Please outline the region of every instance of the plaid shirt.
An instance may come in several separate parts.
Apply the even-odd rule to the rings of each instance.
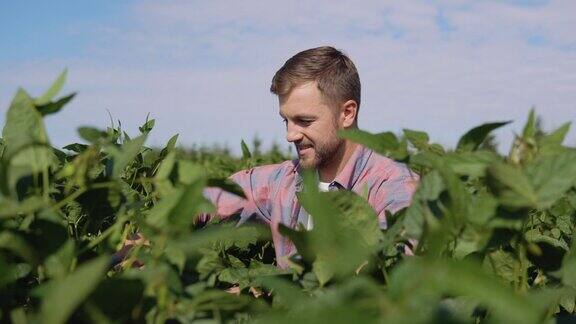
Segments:
[[[207,188],[204,193],[206,197],[212,201],[217,208],[217,214],[224,219],[233,215],[240,215],[239,225],[251,219],[257,219],[264,222],[270,226],[279,267],[286,267],[284,257],[292,255],[296,252],[293,243],[279,233],[278,225],[282,224],[294,229],[298,223],[306,224],[309,216],[299,203],[296,194],[302,189],[303,181],[297,159],[278,164],[261,166],[246,170],[240,171],[232,175],[231,179],[243,188],[247,200],[217,188]],[[409,205],[413,194],[418,184],[419,177],[409,170],[407,166],[382,156],[358,144],[355,150],[345,166],[330,185],[330,190],[345,189],[361,194],[367,189],[367,201],[377,213],[381,229],[386,227],[385,211],[395,212]]]

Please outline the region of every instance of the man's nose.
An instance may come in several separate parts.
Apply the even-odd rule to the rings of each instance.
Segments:
[[[298,130],[298,128],[292,125],[288,124],[286,138],[288,142],[296,142],[300,141],[303,137],[302,133]]]

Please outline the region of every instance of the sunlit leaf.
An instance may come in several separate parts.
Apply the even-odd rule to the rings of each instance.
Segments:
[[[79,129],[78,127],[78,132],[81,138],[91,143],[93,143],[97,141],[101,138],[103,138],[107,136],[106,132],[104,132],[96,128],[92,127],[80,127]]]
[[[525,140],[528,139],[533,138],[536,134],[536,117],[534,109],[531,109],[529,115],[528,119],[524,127],[522,135]]]
[[[538,202],[538,197],[531,183],[526,176],[521,170],[509,165],[501,163],[493,163],[488,169],[489,178],[491,187],[499,200],[504,206],[512,208],[531,207],[537,206]]]
[[[116,178],[120,176],[121,172],[134,160],[142,148],[143,145],[146,140],[146,135],[141,135],[123,144],[119,150],[111,150],[111,154],[113,155],[113,163],[112,177]]]
[[[40,106],[48,104],[61,90],[66,80],[67,74],[67,69],[65,69],[58,77],[44,94],[43,94],[34,101],[35,105]]]
[[[458,142],[457,146],[457,150],[462,151],[474,151],[483,143],[486,138],[492,131],[510,123],[511,121],[488,123],[473,128],[463,135]]]
[[[429,137],[427,133],[421,131],[417,131],[408,129],[404,129],[403,131],[405,136],[412,145],[416,148],[420,150],[424,150],[428,147]]]
[[[51,283],[49,289],[43,299],[40,309],[40,315],[43,320],[48,323],[65,323],[74,310],[81,304],[96,287],[100,281],[104,279],[104,275],[109,263],[109,257],[104,255],[79,266],[76,271],[64,278]]]
[[[554,155],[550,155],[538,158],[534,163],[527,167],[526,172],[535,189],[538,200],[538,206],[541,208],[548,208],[557,200],[562,196],[562,194],[572,187],[576,181],[576,152],[567,151]]]
[[[51,102],[41,105],[37,105],[36,108],[40,113],[43,117],[44,116],[55,113],[59,111],[69,102],[74,98],[76,94],[74,93],[60,99],[55,102]]]

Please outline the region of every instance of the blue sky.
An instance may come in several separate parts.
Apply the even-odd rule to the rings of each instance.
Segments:
[[[360,127],[373,132],[406,128],[428,131],[433,141],[452,146],[466,130],[483,122],[513,119],[514,124],[498,132],[498,138],[507,149],[515,131],[519,132],[530,108],[536,107],[548,129],[576,119],[576,18],[576,2],[571,0],[489,1],[363,1],[360,7],[356,1],[182,1],[107,1],[87,2],[59,1],[5,1],[0,4],[0,123],[13,94],[20,85],[38,95],[66,66],[69,70],[68,92],[77,91],[78,97],[59,114],[48,118],[47,124],[53,143],[63,145],[77,140],[76,128],[85,125],[105,127],[109,124],[109,112],[133,133],[149,112],[157,122],[149,144],[162,145],[173,133],[180,133],[180,142],[186,145],[220,143],[238,149],[240,140],[260,136],[267,145],[273,141],[285,144],[282,123],[278,116],[276,99],[268,91],[271,77],[284,61],[300,50],[322,45],[333,45],[349,54],[359,69],[363,87],[363,101],[360,116]],[[576,130],[570,134],[569,142],[576,146]]]
[[[84,50],[94,36],[89,32],[90,27],[117,21],[126,13],[126,3],[122,4],[118,1],[108,1],[86,2],[57,0],[53,1],[4,1],[0,6],[0,38],[3,49],[0,53],[0,59],[4,62],[21,62],[29,60],[47,59],[54,58],[64,59],[86,54]]]

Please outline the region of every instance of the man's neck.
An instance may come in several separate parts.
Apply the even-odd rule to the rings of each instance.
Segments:
[[[336,155],[334,158],[329,164],[318,169],[319,179],[322,182],[332,182],[344,167],[352,155],[354,151],[358,144],[345,140],[340,151]]]

